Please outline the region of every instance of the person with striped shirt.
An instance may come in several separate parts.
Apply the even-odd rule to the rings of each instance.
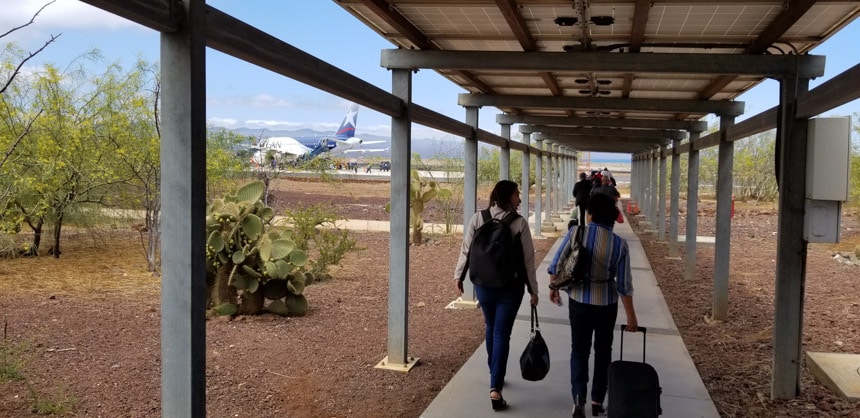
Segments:
[[[633,288],[628,243],[612,231],[618,212],[614,199],[601,193],[591,195],[587,205],[588,226],[585,232],[585,247],[590,250],[592,256],[590,280],[578,283],[565,290],[568,294],[572,347],[570,361],[572,394],[574,402],[573,418],[584,417],[584,410],[587,397],[588,367],[593,335],[593,345],[595,354],[591,396],[592,415],[596,416],[605,410],[603,404],[607,390],[607,375],[610,362],[615,324],[620,299],[628,318],[626,331],[635,332],[638,324],[632,298]],[[577,226],[569,230],[548,268],[551,281],[561,267],[559,261],[567,242],[575,236]],[[549,298],[552,302],[561,305],[560,289],[550,288]]]

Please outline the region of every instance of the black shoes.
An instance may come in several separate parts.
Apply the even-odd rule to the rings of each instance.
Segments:
[[[602,413],[605,413],[605,409],[603,405],[601,404],[595,404],[593,402],[591,406],[592,410],[592,416],[597,416]]]
[[[504,399],[499,391],[493,390],[491,393],[491,406],[494,411],[498,411],[503,410],[507,408],[507,403]],[[496,392],[499,396],[498,399],[492,397],[492,392]]]
[[[572,415],[572,418],[585,418],[584,407],[584,405],[575,405]]]

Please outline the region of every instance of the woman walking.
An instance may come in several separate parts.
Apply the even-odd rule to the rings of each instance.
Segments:
[[[614,199],[603,193],[594,193],[587,202],[588,224],[584,245],[592,254],[590,280],[575,284],[567,288],[572,347],[570,359],[571,379],[571,391],[574,402],[572,418],[585,418],[584,410],[587,398],[588,364],[593,339],[593,345],[595,354],[591,396],[592,415],[596,416],[605,411],[603,404],[607,390],[608,368],[611,361],[612,344],[619,298],[623,304],[627,318],[626,331],[636,332],[638,324],[632,298],[633,292],[628,243],[612,231],[618,212]],[[575,236],[578,226],[570,229],[548,269],[552,283],[560,268],[559,260],[567,242]],[[551,286],[549,298],[554,303],[561,304],[559,289]]]
[[[535,273],[534,248],[527,220],[517,214],[517,209],[521,203],[520,192],[516,183],[503,179],[496,184],[490,196],[490,201],[486,210],[474,213],[464,233],[460,256],[454,274],[456,287],[461,296],[463,289],[463,281],[468,265],[475,266],[475,259],[470,260],[470,250],[477,231],[485,222],[483,211],[492,218],[504,222],[509,228],[518,252],[514,278],[488,277],[487,271],[469,271],[475,286],[475,292],[485,320],[485,344],[487,349],[490,378],[490,397],[492,409],[497,410],[505,409],[508,405],[502,395],[510,346],[510,338],[516,315],[524,296],[524,287],[529,289],[531,305],[538,305],[537,283]]]

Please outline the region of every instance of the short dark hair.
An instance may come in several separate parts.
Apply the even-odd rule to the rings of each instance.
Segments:
[[[489,200],[488,208],[495,205],[506,211],[516,212],[516,208],[513,208],[510,202],[511,197],[518,191],[518,184],[509,180],[500,180],[494,187],[491,193]]]
[[[587,175],[585,172],[581,172],[579,176],[581,180],[582,179],[586,179]]]
[[[618,216],[618,210],[615,204],[615,200],[603,193],[596,193],[590,197],[587,204],[587,210],[591,217],[592,222],[609,226],[613,226]]]

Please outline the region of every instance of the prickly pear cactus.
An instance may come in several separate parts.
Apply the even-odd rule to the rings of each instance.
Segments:
[[[412,236],[411,240],[413,244],[421,244],[423,241],[423,230],[424,226],[423,217],[424,205],[435,198],[444,199],[451,199],[451,191],[443,188],[433,180],[426,180],[421,178],[417,170],[413,169],[411,172],[410,191],[410,226],[412,229]],[[385,208],[386,212],[390,212],[390,201]]]
[[[302,268],[307,261],[307,254],[296,247],[287,230],[279,230],[273,226],[274,210],[262,203],[261,199],[265,189],[263,182],[255,181],[244,186],[221,199],[214,200],[208,205],[206,221],[207,229],[206,253],[207,257],[207,289],[209,297],[210,315],[261,314],[264,310],[283,315],[305,315],[307,311],[307,302],[302,293],[309,283]]]

